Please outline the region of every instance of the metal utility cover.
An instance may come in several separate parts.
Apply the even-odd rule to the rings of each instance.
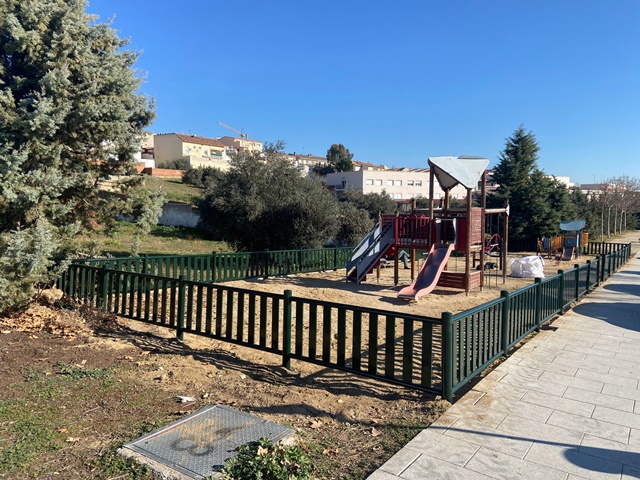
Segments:
[[[277,424],[221,405],[216,405],[205,408],[125,445],[123,449],[128,449],[191,478],[200,479],[210,476],[222,467],[227,460],[235,455],[235,449],[239,446],[253,442],[265,437],[276,442],[295,432],[291,429]]]

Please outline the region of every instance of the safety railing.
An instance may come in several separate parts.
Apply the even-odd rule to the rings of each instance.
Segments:
[[[513,292],[502,291],[499,298],[456,315],[446,312],[436,318],[295,297],[288,290],[280,294],[261,292],[202,281],[189,280],[184,274],[177,278],[126,270],[140,268],[142,264],[106,263],[100,266],[72,263],[58,285],[67,295],[87,304],[124,317],[173,329],[180,340],[187,333],[214,338],[281,355],[283,364],[288,367],[292,358],[438,394],[449,400],[465,385],[500,357],[505,355],[528,335],[583,296],[618,269],[630,258],[631,245],[622,245],[619,249],[545,279],[538,279],[532,284]],[[251,255],[239,256],[238,272],[252,271]],[[183,263],[162,265],[161,271],[179,272]],[[183,264],[186,271],[199,263],[192,261]],[[273,260],[295,259],[282,253]],[[317,266],[327,258],[316,256]],[[203,270],[211,264],[201,261]]]
[[[201,255],[146,255],[138,257],[126,257],[83,259],[75,260],[74,263],[125,271],[174,278],[184,276],[187,280],[209,282],[224,282],[256,277],[263,277],[338,269],[344,268],[352,251],[352,247],[334,247],[328,248],[255,252],[216,253]]]
[[[607,254],[603,254],[591,261],[567,271],[559,270],[558,274],[546,279],[536,279],[533,284],[513,292],[502,291],[500,298],[455,315],[449,312],[442,313],[443,349],[443,396],[449,400],[453,399],[454,394],[492,363],[502,356],[508,355],[509,350],[529,334],[540,329],[541,325],[562,312],[621,267],[631,257],[631,244],[621,244],[619,249]]]

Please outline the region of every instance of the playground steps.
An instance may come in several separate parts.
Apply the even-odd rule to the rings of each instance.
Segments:
[[[438,281],[437,286],[442,287],[446,287],[460,289],[465,289],[465,276],[464,272],[451,272],[443,271]],[[482,284],[482,271],[472,271],[470,274],[470,288],[480,287]]]

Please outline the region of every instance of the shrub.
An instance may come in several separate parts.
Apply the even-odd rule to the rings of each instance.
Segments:
[[[222,471],[223,479],[230,480],[258,479],[267,480],[305,480],[311,478],[312,470],[312,465],[305,452],[305,447],[300,445],[286,446],[278,444],[274,444],[268,438],[263,438],[258,441],[250,444],[241,446],[236,449],[237,455],[233,458],[227,461]]]

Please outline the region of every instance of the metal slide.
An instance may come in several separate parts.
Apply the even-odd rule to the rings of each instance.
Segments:
[[[412,285],[404,288],[398,293],[398,297],[416,301],[431,292],[435,287],[443,270],[447,263],[450,255],[454,248],[454,244],[434,244],[432,247],[424,264],[416,279]]]
[[[366,279],[366,275],[371,272],[380,260],[387,252],[393,244],[394,237],[393,222],[383,228],[379,223],[369,232],[355,249],[351,258],[347,263],[347,280],[355,282],[359,284]]]

